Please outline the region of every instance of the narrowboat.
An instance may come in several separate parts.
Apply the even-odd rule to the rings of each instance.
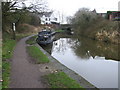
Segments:
[[[38,32],[38,36],[36,40],[37,43],[41,45],[46,45],[52,43],[55,36],[53,36],[57,33],[55,32],[54,32],[51,30],[43,30],[40,32]]]

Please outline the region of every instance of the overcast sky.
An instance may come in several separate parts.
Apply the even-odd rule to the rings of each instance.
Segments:
[[[91,10],[92,10],[96,9],[97,13],[106,13],[108,11],[118,11],[118,3],[120,0],[45,0],[47,3],[48,7],[51,11],[51,8],[54,12],[55,17],[60,18],[61,16],[65,16],[63,17],[64,19],[63,23],[64,21],[66,24],[66,17],[71,16],[73,16],[75,13],[77,11],[81,8],[87,8]],[[27,2],[28,5],[30,1],[31,2],[36,1],[37,0],[29,0]],[[38,0],[39,1],[41,0]]]
[[[108,11],[117,11],[118,9],[118,3],[120,0],[47,0],[48,2],[49,8],[53,9],[54,10],[59,11],[63,13],[67,16],[71,16],[80,8],[81,8],[85,7],[91,9],[89,10],[97,9],[95,10],[99,13],[106,13]]]

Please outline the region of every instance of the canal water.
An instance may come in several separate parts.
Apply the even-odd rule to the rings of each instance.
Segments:
[[[88,81],[98,88],[118,88],[118,63],[120,59],[120,57],[118,57],[118,46],[113,44],[109,44],[103,43],[86,38],[80,37],[79,38],[79,39],[72,38],[68,36],[66,36],[58,35],[57,38],[58,39],[51,44],[51,45],[46,46],[42,47],[52,55],[50,56],[52,56],[67,67],[74,71],[83,77]],[[58,38],[58,36],[59,36],[61,37]]]

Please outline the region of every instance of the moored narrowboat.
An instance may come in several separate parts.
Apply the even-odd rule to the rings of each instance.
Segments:
[[[56,33],[51,30],[45,30],[47,29],[43,30],[40,32],[38,32],[38,36],[36,40],[37,43],[40,44],[45,45],[49,44],[53,42],[54,36]]]

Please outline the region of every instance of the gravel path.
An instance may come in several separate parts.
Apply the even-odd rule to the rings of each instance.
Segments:
[[[12,88],[45,88],[47,87],[43,82],[42,84],[42,80],[41,76],[43,75],[43,72],[40,72],[38,65],[33,64],[29,62],[30,57],[28,55],[26,52],[26,46],[27,46],[25,42],[29,37],[25,38],[24,38],[20,40],[17,44],[15,48],[14,53],[11,64],[11,72],[10,83],[9,87]]]

